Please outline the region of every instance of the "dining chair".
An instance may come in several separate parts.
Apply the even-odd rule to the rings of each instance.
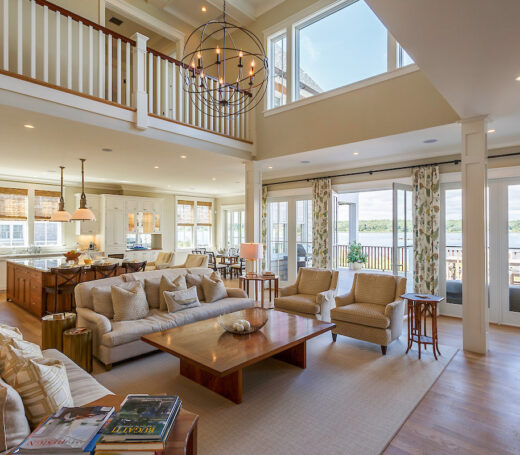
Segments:
[[[123,262],[121,266],[125,269],[125,273],[133,273],[138,272],[145,271],[147,263],[147,261],[144,261],[140,262]]]
[[[113,277],[117,276],[117,273],[119,265],[117,262],[113,264],[101,265],[92,265],[91,268],[94,273],[94,279],[100,279]]]

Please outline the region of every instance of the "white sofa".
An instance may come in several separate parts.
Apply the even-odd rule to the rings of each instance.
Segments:
[[[254,301],[248,298],[246,293],[240,289],[227,289],[227,298],[211,303],[201,302],[201,306],[172,313],[153,308],[143,320],[116,322],[103,315],[96,313],[93,309],[92,289],[96,287],[119,284],[126,281],[139,280],[144,284],[145,278],[152,278],[164,275],[173,281],[180,275],[185,275],[189,272],[198,275],[209,275],[213,272],[210,268],[176,269],[168,269],[140,272],[99,280],[91,281],[79,284],[75,290],[75,295],[78,327],[90,327],[93,331],[93,355],[109,368],[114,363],[154,351],[155,347],[141,341],[141,336],[225,314],[253,307]]]
[[[78,366],[62,353],[53,349],[43,351],[44,358],[47,358],[59,360],[65,365],[69,382],[71,393],[75,406],[82,406],[112,393],[98,382],[89,374]],[[6,454],[15,447],[11,447],[6,451],[0,453],[0,455]],[[2,417],[9,419],[15,417],[7,415]],[[0,422],[0,425],[4,425],[6,422]]]

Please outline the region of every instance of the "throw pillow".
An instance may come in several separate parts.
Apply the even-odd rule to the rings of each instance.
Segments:
[[[150,308],[158,309],[160,306],[160,287],[161,277],[155,277],[150,279],[146,278],[144,280],[144,287],[146,295],[147,300]]]
[[[131,321],[145,318],[149,312],[149,308],[144,290],[140,282],[135,282],[130,290],[125,289],[119,286],[112,286],[111,289],[114,312],[114,321]]]
[[[0,452],[7,451],[16,447],[30,434],[30,428],[26,416],[22,399],[15,389],[0,379]]]
[[[112,294],[111,290],[112,286],[101,286],[92,288],[93,308],[95,312],[104,316],[111,320],[113,319],[114,315],[114,311],[112,299]],[[124,289],[129,290],[134,287],[136,282],[129,282],[121,283],[114,285]]]
[[[204,301],[205,298],[204,293],[202,286],[202,279],[203,275],[194,274],[190,272],[186,275],[186,282],[188,287],[196,287],[197,295],[200,302]]]
[[[7,383],[11,384],[14,376],[19,367],[29,359],[37,359],[42,358],[42,352],[39,346],[30,342],[18,339],[13,339],[8,342],[0,346],[0,372],[2,377]]]
[[[186,290],[187,288],[186,279],[184,275],[180,275],[172,281],[164,275],[162,275],[159,288],[160,304],[159,309],[165,311],[167,310],[166,300],[165,302],[164,293],[165,291],[169,291]]]
[[[12,386],[20,395],[23,402],[27,419],[31,428],[36,427],[43,418],[58,411],[61,407],[72,407],[74,404],[71,393],[65,365],[59,360],[41,358],[36,360],[28,360],[17,370]]]
[[[227,297],[227,291],[223,282],[218,273],[215,272],[209,277],[204,276],[202,279],[202,286],[205,298],[205,302],[210,303],[220,300]]]
[[[200,303],[197,294],[196,287],[194,286],[188,289],[173,291],[164,291],[164,297],[166,302],[167,308],[168,313],[172,313],[183,310],[200,306]]]
[[[11,339],[15,338],[18,339],[23,339],[23,338],[22,334],[18,328],[9,326],[4,324],[0,324],[0,342],[4,343]]]

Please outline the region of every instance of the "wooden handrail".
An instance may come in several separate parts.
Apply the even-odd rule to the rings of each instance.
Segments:
[[[134,46],[137,45],[135,41],[96,23],[90,20],[76,14],[66,9],[56,5],[48,1],[44,0],[34,0],[36,4],[48,7],[49,10],[57,12],[65,16],[71,17],[74,21],[80,22],[95,29],[103,32],[106,34],[112,35],[114,38],[119,39],[124,42],[129,43]]]

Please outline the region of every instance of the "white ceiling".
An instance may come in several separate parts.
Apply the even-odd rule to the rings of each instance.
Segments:
[[[218,17],[222,14],[223,4],[223,0],[148,0],[148,2],[161,9],[175,16],[193,26],[198,26],[210,20]],[[286,0],[226,0],[226,11],[231,21],[241,25],[245,25],[254,21],[261,15]],[[202,13],[201,9],[204,5],[208,11]]]
[[[130,188],[136,186],[165,191],[221,196],[244,193],[245,170],[243,160],[197,149],[172,144],[143,137],[50,116],[3,105],[0,109],[0,160],[1,164],[0,179],[8,177],[21,179],[54,180],[59,184],[58,166],[65,166],[65,181],[80,182],[80,167],[79,158],[86,158],[86,183],[115,184]],[[33,124],[35,129],[26,129],[23,124]],[[103,152],[101,148],[112,148],[113,152]],[[187,155],[183,160],[180,155]]]

